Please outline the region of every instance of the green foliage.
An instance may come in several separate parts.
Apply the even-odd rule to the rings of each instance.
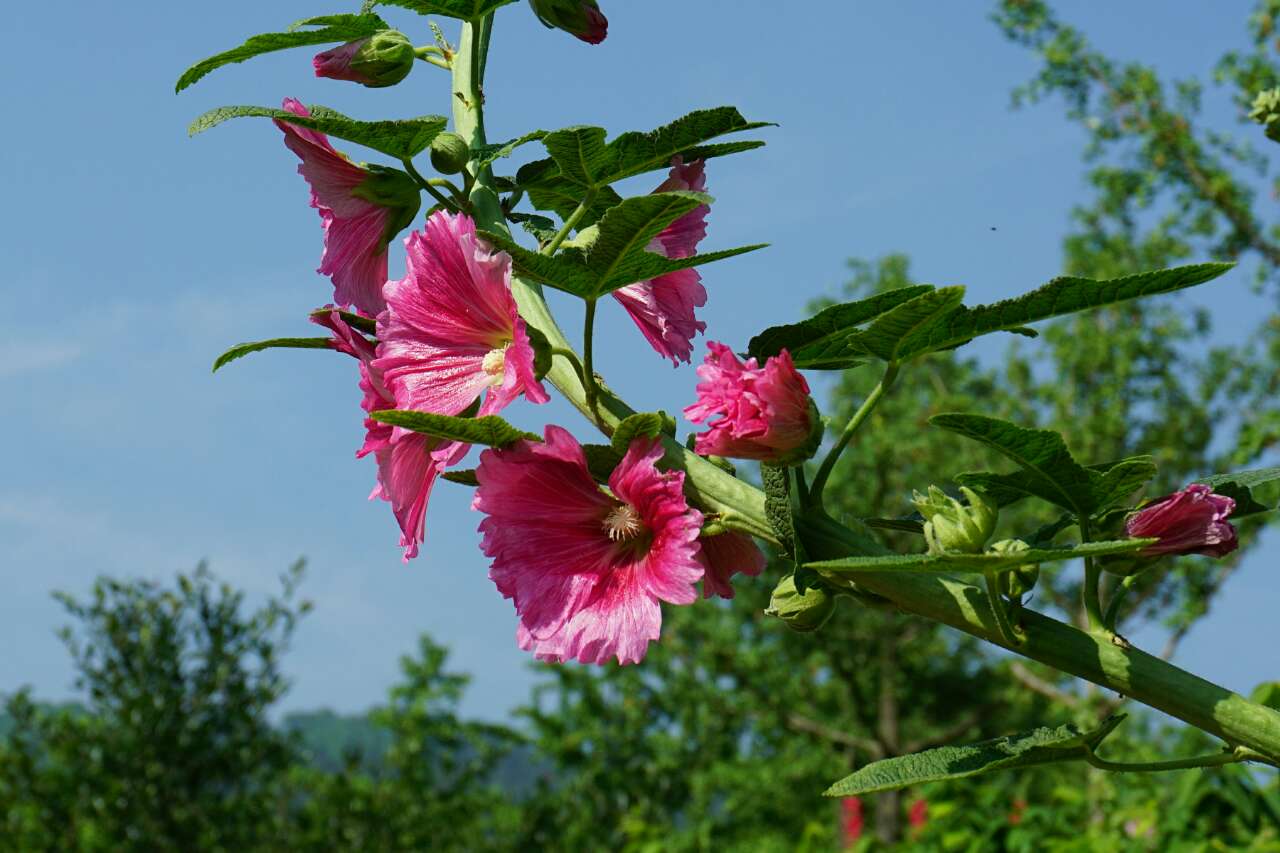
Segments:
[[[220,368],[233,361],[253,353],[275,348],[312,349],[332,349],[331,340],[327,338],[278,338],[263,341],[242,343],[232,347],[218,357],[213,364],[212,371],[216,373]]]
[[[295,23],[286,32],[262,34],[251,37],[240,46],[200,61],[185,71],[177,81],[175,91],[180,92],[212,71],[225,65],[236,63],[267,53],[297,47],[351,41],[372,35],[378,31],[388,29],[388,25],[378,16],[370,14],[343,14],[309,18]]]
[[[189,134],[193,136],[231,119],[241,117],[267,117],[321,132],[340,139],[359,144],[397,159],[410,159],[426,149],[447,125],[447,119],[441,116],[424,116],[419,118],[368,122],[352,119],[326,107],[311,104],[309,117],[300,116],[283,109],[249,106],[229,106],[216,108],[203,114],[193,121],[189,128]]]
[[[539,436],[518,429],[500,417],[492,415],[475,418],[447,416],[424,412],[388,409],[372,412],[369,416],[374,420],[445,440],[496,447],[505,447],[520,440],[541,441]]]
[[[615,430],[611,438],[612,449],[619,455],[623,455],[627,452],[632,441],[637,438],[657,438],[663,435],[673,435],[676,428],[675,420],[664,411],[634,414],[622,421]]]
[[[490,166],[498,160],[508,157],[519,147],[533,141],[542,140],[549,132],[542,130],[535,130],[507,142],[498,144],[491,144],[484,146],[473,153],[480,166]]]
[[[1236,502],[1236,507],[1232,514],[1233,519],[1237,519],[1250,515],[1272,511],[1275,507],[1259,502],[1254,495],[1254,488],[1280,480],[1280,467],[1269,468],[1230,474],[1224,474],[1201,478],[1197,482],[1210,486],[1215,492],[1233,498]]]
[[[354,329],[370,336],[377,335],[376,322],[374,318],[365,316],[347,311],[339,310],[338,313],[341,319]],[[310,315],[313,318],[327,318],[335,309],[328,307],[312,311]]]
[[[798,559],[799,541],[795,533],[792,512],[791,477],[789,468],[765,464],[761,468],[761,481],[766,497],[765,510],[772,530],[782,544],[786,553]]]
[[[1042,563],[1087,557],[1131,553],[1154,543],[1155,539],[1129,539],[1119,541],[1082,543],[1074,545],[1032,549],[1014,553],[895,554],[849,557],[805,563],[807,567],[823,573],[873,572],[978,573],[1007,571],[1028,563]]]
[[[680,270],[691,268],[763,248],[758,245],[673,259],[649,250],[650,243],[671,223],[712,200],[702,193],[669,192],[630,198],[610,208],[596,226],[584,235],[583,246],[568,246],[554,257],[527,250],[503,234],[483,231],[485,238],[510,254],[517,271],[544,284],[586,299],[595,299],[625,286]]]
[[[936,325],[944,318],[960,307],[965,291],[963,287],[948,287],[923,294],[895,307],[875,320],[869,328],[850,336],[849,344],[857,349],[886,361],[898,361],[910,352],[908,342]]]
[[[1125,719],[1122,715],[1106,721],[1096,729],[1084,732],[1069,724],[1052,729],[1042,727],[1026,733],[1002,737],[966,746],[945,746],[917,753],[882,760],[868,765],[834,784],[825,792],[825,796],[850,796],[903,788],[917,784],[970,777],[998,770],[1083,760],[1087,749],[1095,748]]]
[[[388,5],[400,7],[414,11],[422,15],[441,15],[468,21],[477,20],[505,5],[515,2],[515,0],[377,0],[372,5]]]

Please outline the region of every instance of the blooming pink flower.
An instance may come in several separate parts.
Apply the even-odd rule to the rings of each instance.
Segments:
[[[734,574],[740,573],[750,576],[757,576],[763,571],[767,563],[766,557],[748,534],[729,532],[714,536],[705,536],[699,539],[701,547],[699,558],[704,569],[703,582],[703,598],[710,598],[713,594],[731,600],[735,594],[730,580]]]
[[[511,261],[507,253],[494,253],[476,234],[474,220],[463,214],[453,215],[440,211],[429,219],[423,232],[414,232],[407,239],[408,275],[385,285],[386,311],[378,317],[378,356],[373,365],[382,373],[399,409],[458,416],[484,394],[480,415],[497,413],[522,393],[537,404],[550,399],[535,373],[535,354],[510,289]]]
[[[694,423],[708,423],[708,431],[697,436],[695,450],[700,454],[785,463],[795,461],[811,447],[818,427],[805,380],[796,370],[788,352],[784,350],[777,356],[769,358],[762,369],[753,357],[743,364],[729,347],[717,342],[708,342],[709,354],[704,364],[696,369],[702,381],[697,385],[698,401],[684,409],[685,416]]]
[[[391,239],[412,221],[420,205],[419,190],[409,177],[393,170],[376,171],[356,165],[332,146],[324,134],[279,120],[275,120],[285,137],[285,143],[302,161],[298,171],[308,181],[312,192],[311,205],[319,211],[324,231],[324,250],[318,272],[331,277],[335,290],[335,300],[342,306],[353,306],[372,317],[384,308],[382,288],[387,278],[388,262],[387,247]],[[299,116],[309,116],[309,111],[299,102],[290,98],[284,101],[283,108]]]
[[[652,280],[629,285],[613,292],[614,297],[621,303],[654,349],[677,365],[692,360],[692,338],[706,329],[706,324],[696,319],[696,309],[706,305],[707,294],[697,269],[687,269],[661,276]],[[703,205],[671,224],[648,246],[648,250],[676,260],[691,257],[706,234],[707,205]],[[706,191],[704,161],[698,160],[686,165],[676,156],[669,177],[653,192],[688,191]]]
[[[1237,531],[1227,520],[1235,508],[1235,501],[1231,498],[1213,493],[1211,487],[1201,484],[1192,484],[1184,489],[1160,499],[1133,515],[1126,521],[1126,533],[1133,538],[1156,538],[1161,541],[1144,549],[1141,553],[1150,556],[1168,554],[1198,554],[1216,557],[1222,557],[1238,548]]]
[[[357,452],[357,459],[373,453],[378,467],[378,482],[369,497],[388,501],[402,530],[400,545],[405,548],[404,561],[417,556],[420,544],[424,541],[426,508],[435,479],[446,467],[460,461],[468,449],[468,445],[454,442],[444,442],[422,434],[400,430],[366,417],[366,436],[364,444]],[[370,340],[355,330],[335,310],[326,314],[313,315],[312,321],[332,331],[334,348],[358,359],[361,378],[360,386],[365,395],[361,407],[368,413],[394,408],[394,402],[379,371],[373,366],[374,346]]]
[[[702,514],[688,506],[682,492],[684,473],[658,471],[656,463],[664,451],[656,439],[636,438],[609,479],[610,494],[601,489],[590,475],[582,448],[568,432],[556,426],[546,426],[544,443],[521,441],[507,449],[484,451],[477,472],[479,484],[472,507],[488,515],[481,525],[483,552],[492,559],[490,577],[504,597],[513,598],[519,618],[518,643],[542,660],[604,663],[614,656],[622,665],[642,660],[649,643],[661,635],[661,601],[685,605],[697,600],[694,585],[704,573],[697,554]]]

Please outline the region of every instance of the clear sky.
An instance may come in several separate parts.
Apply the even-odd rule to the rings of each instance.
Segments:
[[[321,230],[295,162],[268,121],[246,118],[189,141],[185,125],[203,110],[223,104],[276,104],[287,94],[367,119],[449,112],[447,74],[424,64],[400,87],[376,91],[313,77],[307,48],[220,70],[178,97],[172,83],[189,63],[306,16],[351,10],[357,1],[71,2],[55,15],[35,2],[11,7],[0,65],[6,119],[0,214],[0,290],[11,319],[0,349],[0,438],[7,449],[0,475],[0,692],[30,683],[46,699],[70,695],[71,666],[53,630],[64,621],[50,590],[85,593],[98,573],[163,577],[207,559],[219,575],[260,597],[297,556],[310,560],[305,592],[318,606],[299,631],[287,668],[296,681],[286,707],[359,710],[380,699],[397,675],[396,660],[424,630],[453,648],[455,665],[475,675],[466,710],[497,718],[525,698],[532,676],[514,642],[514,612],[487,581],[467,489],[443,483],[432,498],[424,556],[404,566],[388,506],[365,500],[375,477],[371,461],[353,459],[362,434],[353,365],[339,354],[281,351],[257,355],[210,376],[211,359],[233,342],[313,332],[305,312],[330,300],[329,282],[316,275]],[[1057,104],[1011,113],[1007,91],[1034,70],[1034,58],[1002,40],[981,2],[839,2],[783,4],[761,0],[602,0],[613,24],[608,42],[593,48],[541,27],[521,3],[501,12],[487,86],[491,137],[587,122],[619,131],[656,127],[692,109],[733,103],[752,119],[776,121],[767,149],[711,164],[711,249],[768,241],[772,249],[707,268],[709,335],[738,347],[762,326],[798,318],[806,301],[839,288],[846,258],[905,251],[922,281],[969,284],[971,300],[988,301],[1029,289],[1058,273],[1069,208],[1085,197],[1080,131],[1066,123]],[[1145,0],[1105,4],[1076,0],[1056,5],[1109,53],[1156,63],[1172,75],[1205,74],[1224,49],[1241,44],[1248,1]],[[1280,674],[1270,650],[1280,645],[1274,613],[1280,590],[1275,539],[1251,558],[1184,646],[1178,662],[1240,691]],[[618,310],[605,310],[600,369],[637,407],[678,409],[692,399],[694,375],[658,360]],[[1259,305],[1238,271],[1200,295],[1226,323]],[[587,435],[581,419],[554,402],[543,410],[512,412],[527,427],[549,418]],[[389,7],[383,14],[421,43],[430,40],[423,18]]]

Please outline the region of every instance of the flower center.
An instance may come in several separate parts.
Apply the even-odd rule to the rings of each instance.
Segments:
[[[506,351],[507,346],[490,350],[484,357],[482,363],[482,369],[489,378],[489,384],[494,387],[502,384],[505,374]]]
[[[613,509],[605,518],[603,522],[603,528],[608,534],[610,539],[616,542],[625,542],[635,539],[644,529],[643,523],[639,513],[631,506],[627,504],[621,504]]]

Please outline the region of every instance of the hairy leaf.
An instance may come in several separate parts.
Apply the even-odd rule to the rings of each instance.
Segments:
[[[253,353],[275,348],[312,349],[332,349],[331,340],[327,338],[280,338],[262,341],[242,343],[230,348],[216,359],[213,365],[212,371],[216,372],[228,363]]]
[[[827,307],[809,319],[797,323],[772,327],[755,336],[748,345],[748,354],[762,361],[787,348],[798,367],[813,369],[845,369],[853,358],[847,343],[849,336],[860,326],[908,301],[934,290],[931,285],[917,285],[892,290],[863,299]]]
[[[847,341],[852,348],[888,361],[898,361],[905,357],[904,343],[924,329],[932,327],[959,308],[965,292],[964,287],[948,287],[927,292],[913,298],[880,315],[866,330],[850,335]]]
[[[447,119],[441,116],[425,116],[411,119],[368,122],[351,119],[327,107],[309,106],[311,116],[303,117],[282,109],[252,106],[227,106],[210,110],[193,121],[189,128],[189,134],[193,136],[231,119],[241,117],[268,117],[315,130],[347,141],[362,145],[397,159],[409,159],[423,151],[446,127]]]
[[[666,434],[674,434],[676,426],[674,419],[664,411],[641,413],[629,416],[618,425],[611,438],[611,445],[615,452],[621,455],[626,453],[632,441],[638,437],[653,438]]]
[[[1103,281],[1074,277],[1060,277],[1022,296],[987,305],[964,307],[918,329],[901,343],[899,358],[905,358],[957,346],[982,335],[1000,331],[1010,331],[1037,321],[1138,298],[1180,290],[1214,280],[1234,267],[1228,263],[1207,263],[1172,268]]]
[[[791,513],[790,474],[787,468],[762,463],[761,468],[762,484],[766,495],[765,510],[767,519],[774,533],[788,554],[795,555],[798,544]]]
[[[373,5],[390,5],[405,8],[423,15],[440,15],[469,21],[476,20],[516,0],[377,0]]]
[[[241,62],[266,53],[298,47],[351,41],[373,35],[380,30],[388,29],[388,25],[378,16],[370,14],[345,14],[316,17],[297,22],[285,32],[255,35],[240,46],[205,59],[188,68],[177,81],[175,91],[180,92],[214,70],[225,65]],[[317,29],[302,29],[302,27],[320,27]]]
[[[439,475],[446,480],[461,485],[473,487],[479,487],[479,482],[475,469],[460,469],[462,470],[447,471]]]
[[[998,770],[1085,759],[1087,749],[1095,749],[1123,720],[1125,715],[1118,715],[1103,722],[1098,728],[1083,733],[1073,725],[1040,729],[963,746],[945,746],[913,754],[886,759],[869,764],[831,786],[824,794],[830,797],[853,796],[898,789],[922,783],[963,778]]]
[[[1203,478],[1197,481],[1212,488],[1214,492],[1234,499],[1237,503],[1231,518],[1237,518],[1270,511],[1276,508],[1259,502],[1252,492],[1255,487],[1280,480],[1280,467],[1274,467],[1230,474],[1222,474]]]
[[[1139,456],[1104,465],[1087,467],[1090,516],[1097,517],[1125,502],[1157,474],[1157,467],[1152,457]],[[1024,470],[1006,474],[975,472],[958,475],[955,479],[960,484],[981,491],[1002,507],[1009,506],[1028,496],[1040,496],[1038,489],[1043,485],[1040,475]]]
[[[895,554],[868,556],[857,556],[807,563],[808,568],[827,573],[873,572],[952,573],[965,574],[974,573],[997,572],[1030,563],[1043,563],[1080,558],[1132,553],[1156,542],[1156,539],[1126,539],[1113,541],[1083,543],[1071,546],[1042,547],[1020,552],[1003,554],[992,553],[974,554]]]
[[[539,140],[547,135],[547,131],[536,130],[504,143],[486,145],[473,150],[472,156],[478,160],[481,166],[489,166],[498,160],[510,156],[519,147],[529,142]]]
[[[498,416],[487,416],[476,418],[455,417],[423,412],[390,409],[372,412],[370,416],[373,420],[447,440],[497,447],[505,447],[519,440],[542,441],[539,436],[520,430]]]
[[[371,336],[376,335],[376,319],[347,311],[339,310],[338,312],[341,318],[354,329]],[[310,316],[314,318],[321,318],[328,317],[335,309],[331,307],[312,310]]]

